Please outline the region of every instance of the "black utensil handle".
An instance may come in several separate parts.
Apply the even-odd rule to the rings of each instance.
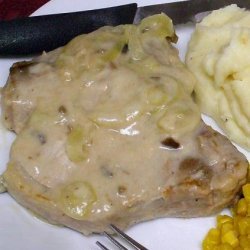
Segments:
[[[7,56],[26,55],[40,53],[43,51],[49,51],[64,45],[74,37],[80,34],[87,33],[106,25],[116,26],[116,25],[132,23],[137,9],[137,4],[131,4],[113,7],[95,10],[49,15],[48,15],[15,19],[10,21],[0,21],[0,55]]]

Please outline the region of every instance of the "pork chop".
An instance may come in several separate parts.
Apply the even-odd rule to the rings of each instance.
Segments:
[[[195,80],[178,57],[178,52],[171,44],[175,36],[171,20],[164,15],[157,15],[146,19],[138,26],[128,25],[113,27],[105,27],[90,34],[77,37],[63,48],[43,55],[29,62],[16,63],[12,66],[7,84],[3,89],[2,108],[6,127],[15,132],[17,136],[12,146],[8,166],[3,176],[5,185],[9,193],[21,204],[45,219],[50,223],[64,225],[85,234],[108,231],[108,225],[112,223],[123,229],[135,223],[159,217],[194,217],[211,215],[234,202],[242,186],[246,182],[248,165],[244,156],[238,152],[228,139],[213,130],[201,121],[199,110],[191,97]]]

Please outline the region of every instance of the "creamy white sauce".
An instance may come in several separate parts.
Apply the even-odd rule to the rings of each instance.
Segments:
[[[190,96],[194,83],[194,79],[179,60],[176,51],[166,40],[140,34],[133,39],[139,39],[141,45],[135,48],[129,46],[128,52],[114,51],[115,46],[125,39],[121,38],[127,31],[124,26],[119,28],[121,33],[118,38],[115,30],[109,29],[104,29],[88,36],[79,37],[63,49],[54,65],[39,63],[34,66],[30,66],[26,79],[27,83],[23,90],[20,84],[16,86],[23,99],[14,101],[13,105],[24,105],[32,106],[32,114],[17,138],[12,149],[11,157],[26,170],[29,175],[45,186],[49,187],[51,195],[56,197],[58,204],[69,215],[77,218],[88,215],[82,210],[87,209],[92,217],[102,216],[102,213],[112,213],[120,207],[125,206],[131,208],[148,197],[160,197],[164,187],[176,182],[174,173],[178,170],[180,159],[178,151],[182,151],[181,158],[195,156],[196,148],[195,135],[189,136],[200,123],[200,113]],[[65,196],[61,193],[68,187],[73,188],[72,183],[78,183],[78,188],[85,194],[80,195],[73,190],[71,195]],[[168,137],[174,139],[180,144],[179,148],[168,148],[161,142]],[[106,59],[100,59],[98,46],[102,46],[104,53]],[[168,159],[176,159],[169,166]],[[92,42],[96,39],[97,43]]]

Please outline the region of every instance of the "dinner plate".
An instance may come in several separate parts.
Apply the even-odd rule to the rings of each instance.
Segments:
[[[96,250],[99,248],[94,244],[98,239],[110,246],[106,239],[101,236],[85,236],[70,229],[49,224],[39,219],[19,205],[6,193],[0,195],[0,250],[70,250]],[[156,250],[196,250],[201,249],[201,243],[206,233],[211,227],[215,225],[215,217],[210,217],[206,218],[184,219],[163,218],[141,223],[131,228],[126,232],[144,245],[149,249]],[[104,1],[96,0],[73,0],[69,1],[65,0],[52,0],[37,11],[34,15],[50,14],[55,13],[76,11],[106,7],[134,2],[127,0],[108,0]],[[14,138],[13,134],[5,130],[0,123],[0,175],[6,167],[10,146]],[[184,59],[187,44],[194,27],[191,23],[175,27],[179,40],[177,46],[180,52],[181,59]],[[13,63],[28,58],[0,58],[0,86],[4,85],[7,79],[10,67]],[[174,1],[147,0],[137,0],[139,6]],[[216,124],[209,118],[203,116],[204,121],[218,130]],[[246,156],[250,160],[250,153],[238,147]],[[221,212],[228,213],[228,209]]]

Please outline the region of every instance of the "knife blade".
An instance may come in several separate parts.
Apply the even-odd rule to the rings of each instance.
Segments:
[[[234,3],[241,7],[250,9],[250,0],[188,0],[184,1],[139,7],[138,8],[136,3],[107,8],[69,13],[56,14],[32,17],[22,18],[9,21],[0,21],[0,55],[5,56],[12,56],[27,55],[49,51],[64,45],[77,35],[90,32],[105,25],[116,25],[132,23],[138,23],[147,16],[164,12],[172,19],[174,24],[180,24],[195,20],[195,15],[200,13],[217,9]]]
[[[228,5],[235,4],[242,8],[250,9],[250,0],[191,0],[187,1],[174,2],[165,4],[152,5],[141,7],[137,9],[134,21],[135,24],[140,22],[144,18],[153,14],[160,13],[162,12],[168,15],[173,21],[175,25],[179,24],[183,24],[189,22],[196,22],[196,15],[203,12],[207,12],[218,9],[224,7]]]
[[[42,52],[43,51],[49,51],[64,45],[74,37],[81,34],[90,32],[105,25],[112,25],[114,26],[122,24],[132,23],[137,9],[137,4],[129,4],[120,6],[94,10],[74,12],[31,17],[20,18],[7,21],[0,21],[0,55],[5,56],[13,56],[28,55]]]

